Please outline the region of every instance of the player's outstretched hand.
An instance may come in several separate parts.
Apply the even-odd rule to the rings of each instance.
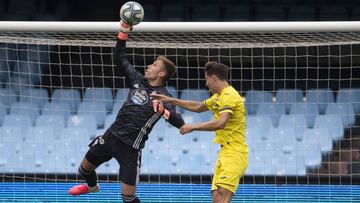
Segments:
[[[180,134],[184,135],[185,134],[192,132],[193,130],[191,125],[186,124],[182,126],[182,128],[181,126],[179,130]]]
[[[165,95],[159,94],[152,94],[154,93],[150,94],[150,95],[153,99],[165,102],[169,102],[174,98],[169,97]]]
[[[127,34],[132,31],[133,27],[132,25],[128,24],[121,20],[120,23],[120,31],[126,34]]]
[[[128,38],[128,33],[130,33],[131,32],[133,28],[132,25],[128,24],[121,20],[120,23],[120,31],[118,37],[119,39],[123,40],[127,40]]]

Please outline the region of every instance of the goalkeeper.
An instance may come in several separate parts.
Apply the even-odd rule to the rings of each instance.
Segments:
[[[194,131],[215,131],[216,136],[213,143],[221,144],[221,148],[219,152],[212,181],[212,196],[213,202],[230,202],[237,189],[240,179],[244,174],[248,164],[248,149],[245,140],[246,116],[246,112],[243,100],[236,90],[227,82],[229,68],[223,64],[215,62],[208,62],[205,66],[205,73],[206,85],[213,94],[210,98],[202,102],[183,100],[172,98],[165,95],[157,94],[151,94],[152,98],[179,106],[190,111],[199,112],[203,112],[208,110],[212,111],[214,115],[214,119],[209,121],[197,124],[186,124],[180,128],[180,133],[185,134]]]
[[[159,56],[152,64],[148,65],[144,75],[139,72],[131,65],[126,56],[126,41],[128,37],[128,33],[132,30],[132,26],[120,21],[120,31],[118,35],[114,56],[116,65],[124,74],[131,87],[127,98],[117,115],[116,120],[104,134],[95,138],[89,145],[90,148],[86,154],[79,167],[79,174],[86,180],[86,184],[81,184],[73,187],[69,190],[69,194],[74,195],[79,195],[99,191],[99,187],[95,170],[101,164],[108,161],[113,158],[117,160],[120,166],[120,178],[122,182],[121,190],[123,202],[134,203],[141,202],[136,195],[136,186],[139,181],[139,177],[141,162],[141,150],[144,146],[150,132],[158,120],[163,117],[174,126],[179,128],[185,124],[181,116],[176,111],[175,106],[170,104],[163,106],[163,103],[152,99],[149,93],[157,93],[166,95],[170,95],[164,86],[165,82],[175,74],[176,68],[175,64],[164,56]]]

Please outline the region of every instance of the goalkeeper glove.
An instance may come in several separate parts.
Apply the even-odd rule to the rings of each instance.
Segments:
[[[153,106],[154,112],[156,112],[163,116],[163,119],[164,117],[167,121],[170,117],[170,112],[166,109],[165,109],[162,101],[156,100],[151,101],[153,102]]]
[[[120,24],[120,31],[118,35],[118,38],[122,40],[127,40],[128,38],[128,33],[132,31],[133,27],[131,26],[133,25],[127,24],[123,21],[121,19]]]

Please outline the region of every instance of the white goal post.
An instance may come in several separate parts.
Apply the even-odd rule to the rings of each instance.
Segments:
[[[345,22],[339,21],[316,22],[312,21],[313,22],[143,22],[135,26],[133,32],[360,32],[360,21],[349,21]],[[54,32],[58,31],[65,32],[115,32],[119,30],[119,22],[38,22],[34,21],[32,22],[26,21],[27,22],[16,21],[0,21],[0,31],[11,32]]]

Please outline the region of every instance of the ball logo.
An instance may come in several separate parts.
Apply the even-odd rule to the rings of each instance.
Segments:
[[[148,99],[149,99],[147,94],[145,90],[135,89],[137,90],[132,91],[131,96],[131,100],[136,104],[143,105],[147,103]]]

